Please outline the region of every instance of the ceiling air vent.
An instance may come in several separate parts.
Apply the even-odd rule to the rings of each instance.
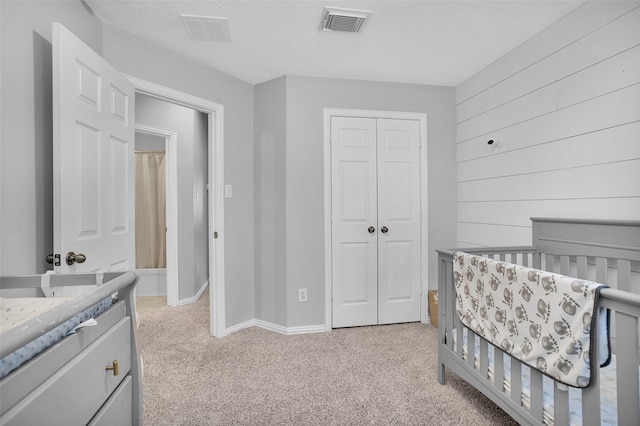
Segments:
[[[227,18],[190,15],[180,14],[190,38],[193,40],[204,41],[210,41],[231,42],[228,20]]]
[[[367,11],[355,10],[331,7],[325,7],[323,13],[321,28],[326,31],[335,31],[358,32],[360,31],[366,19],[370,16],[371,12]]]

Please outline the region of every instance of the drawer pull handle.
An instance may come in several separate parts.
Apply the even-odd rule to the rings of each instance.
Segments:
[[[118,361],[116,360],[114,360],[112,365],[111,366],[107,366],[106,369],[107,371],[111,370],[113,371],[113,375],[116,376],[118,375]]]

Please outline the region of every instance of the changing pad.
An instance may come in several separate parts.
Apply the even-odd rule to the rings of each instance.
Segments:
[[[14,298],[0,297],[0,333],[19,325],[72,299],[74,297],[18,297]]]
[[[74,332],[79,324],[96,317],[111,307],[113,302],[111,297],[107,297],[100,302],[74,315],[68,320],[8,355],[0,360],[0,379],[31,359],[41,352],[53,345],[69,334]]]

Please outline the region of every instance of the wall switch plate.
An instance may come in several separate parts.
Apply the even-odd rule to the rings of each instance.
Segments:
[[[301,289],[299,289],[299,302],[307,302],[308,300],[308,296],[306,287]]]
[[[229,184],[224,186],[225,196],[225,198],[232,198],[233,194],[232,193],[232,185]]]

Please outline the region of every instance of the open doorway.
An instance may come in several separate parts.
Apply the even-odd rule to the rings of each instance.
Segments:
[[[165,140],[161,136],[142,132],[137,130],[135,134],[135,215],[136,219],[135,234],[136,271],[139,276],[137,288],[138,297],[147,297],[167,302],[166,263],[166,233],[167,229],[166,218],[166,163]],[[148,304],[138,302],[139,306]]]
[[[196,111],[203,113],[207,123],[207,143],[208,153],[202,155],[208,168],[208,184],[206,185],[208,198],[208,227],[206,231],[208,242],[208,275],[210,306],[210,332],[213,337],[222,337],[226,334],[225,319],[224,240],[224,188],[224,133],[223,129],[224,117],[224,107],[214,102],[162,86],[131,76],[126,76],[135,86],[136,96],[142,94],[156,99],[191,108]]]
[[[209,285],[208,208],[208,121],[205,113],[165,100],[137,93],[136,99],[136,267],[140,279],[137,293],[139,297],[166,297],[166,304],[174,306],[195,302]],[[162,262],[165,254],[167,262]],[[164,216],[166,210],[166,222]]]
[[[145,305],[151,309],[164,305],[175,306],[179,305],[178,288],[179,265],[177,258],[177,175],[176,154],[177,132],[141,124],[137,124],[135,137],[136,203],[136,268],[139,278],[136,292],[143,310]]]

